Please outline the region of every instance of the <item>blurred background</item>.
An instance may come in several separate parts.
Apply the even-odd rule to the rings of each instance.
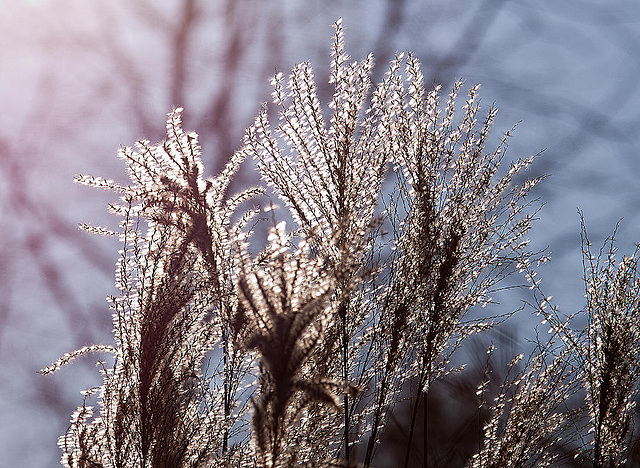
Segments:
[[[377,82],[396,51],[413,51],[422,63],[426,83],[441,83],[444,92],[460,77],[467,87],[480,82],[482,103],[499,107],[493,142],[519,121],[506,158],[525,157],[545,149],[530,175],[551,174],[535,193],[545,205],[530,239],[534,248],[548,248],[552,261],[540,270],[544,288],[566,314],[583,307],[583,294],[578,207],[584,211],[591,239],[598,246],[623,217],[618,234],[620,252],[630,252],[640,237],[640,3],[634,0],[548,2],[541,0],[221,0],[0,0],[0,125],[0,467],[58,467],[57,437],[67,429],[70,413],[83,401],[79,391],[100,382],[93,356],[48,377],[36,373],[64,353],[90,343],[110,343],[111,316],[104,297],[114,293],[113,271],[120,247],[115,239],[90,236],[76,229],[79,221],[115,227],[117,221],[107,214],[106,206],[115,196],[72,184],[74,174],[92,174],[125,182],[124,165],[115,155],[118,148],[141,138],[157,141],[163,138],[166,112],[183,105],[185,128],[199,133],[209,176],[219,171],[241,143],[242,134],[270,93],[268,80],[276,70],[286,72],[297,62],[312,61],[324,103],[330,95],[327,79],[334,20],[343,17],[347,49],[355,60],[374,52]],[[525,312],[510,321],[500,335],[507,361],[521,349],[537,322]],[[475,386],[441,385],[439,401],[431,401],[441,412],[446,398],[474,393]],[[237,184],[255,184],[257,177],[247,165]],[[448,450],[435,445],[423,451],[435,459]],[[380,466],[394,466],[392,457],[380,456]]]

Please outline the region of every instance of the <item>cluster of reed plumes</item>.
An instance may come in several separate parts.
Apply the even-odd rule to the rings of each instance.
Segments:
[[[467,95],[460,118],[454,112],[460,84],[455,85],[442,106],[437,88],[427,92],[415,57],[398,55],[377,87],[369,82],[374,58],[352,63],[344,50],[342,25],[338,20],[329,79],[335,90],[328,112],[322,112],[310,64],[296,65],[286,82],[280,73],[273,78],[273,105],[280,111],[277,123],[270,122],[266,105],[246,133],[243,146],[216,178],[205,178],[196,134],[182,132],[180,108],[169,114],[166,143],[141,142],[120,152],[131,178],[129,186],[94,177],[79,176],[79,183],[119,192],[120,202],[109,207],[122,219],[119,233],[84,225],[88,231],[120,237],[123,246],[115,275],[119,295],[112,297],[114,345],[90,346],[64,356],[43,372],[52,372],[82,353],[111,353],[112,361],[101,363],[104,385],[85,391],[85,401],[72,416],[68,432],[59,439],[64,467],[198,467],[374,466],[376,450],[398,402],[410,407],[404,466],[409,466],[417,425],[427,423],[426,400],[431,384],[451,371],[449,358],[467,336],[489,329],[506,315],[476,319],[468,313],[477,306],[493,305],[491,293],[519,283],[504,279],[522,272],[537,299],[541,295],[534,268],[545,257],[528,249],[527,235],[538,207],[528,194],[539,180],[521,177],[533,158],[501,166],[508,133],[493,152],[485,148],[495,109],[482,115],[474,87]],[[577,455],[593,461],[595,466],[621,466],[628,446],[638,361],[633,345],[637,340],[638,284],[635,255],[615,265],[612,248],[604,267],[590,257],[585,233],[588,326],[580,333],[542,298],[532,304],[552,324],[552,341],[539,344],[525,366],[511,365],[512,379],[506,379],[499,393],[488,399],[488,380],[478,388],[479,403],[491,409],[484,440],[469,466],[540,466],[558,461],[555,449],[567,433]],[[232,196],[226,191],[235,173],[246,158],[254,158],[267,188],[256,187]],[[566,398],[585,393],[586,415],[567,419]],[[269,226],[265,249],[257,248],[264,225]],[[268,200],[271,191],[285,204],[284,212]],[[291,231],[278,217],[293,218]],[[97,411],[87,402],[96,399]]]

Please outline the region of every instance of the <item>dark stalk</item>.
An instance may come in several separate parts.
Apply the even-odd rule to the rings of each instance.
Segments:
[[[348,307],[344,300],[340,305],[339,311],[342,327],[342,348],[343,370],[343,374],[342,376],[343,382],[347,383],[349,378],[348,371],[348,339],[346,318]],[[345,390],[343,395],[344,401],[344,435],[345,459],[348,463],[350,460],[350,422],[349,395],[348,388],[345,387]]]
[[[228,342],[228,332],[225,326],[223,327],[222,336],[224,376],[224,380],[223,384],[224,388],[224,415],[225,423],[222,446],[222,452],[223,458],[228,449],[229,428],[230,410],[230,387],[229,383],[230,379],[229,373]]]
[[[389,350],[378,397],[371,434],[369,438],[364,463],[365,468],[371,466],[375,444],[384,410],[384,404],[390,383],[389,380],[392,374],[394,367],[397,363],[402,337],[406,330],[407,321],[409,316],[409,309],[404,303],[400,303],[396,307],[393,312],[394,321],[391,325],[391,340],[389,346]]]

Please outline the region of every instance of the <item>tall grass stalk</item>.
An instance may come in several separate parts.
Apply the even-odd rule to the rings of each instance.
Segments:
[[[326,109],[321,105],[310,63],[297,64],[287,78],[279,72],[273,78],[272,108],[265,104],[221,175],[206,178],[196,134],[182,131],[181,108],[168,114],[166,141],[155,144],[145,141],[119,151],[131,178],[127,186],[96,177],[78,176],[79,183],[117,192],[121,200],[109,209],[122,220],[118,232],[84,225],[88,231],[118,236],[123,244],[116,270],[117,295],[109,299],[113,315],[113,344],[90,346],[64,356],[43,372],[50,373],[79,355],[94,352],[112,355],[100,364],[104,384],[85,392],[84,402],[72,416],[68,432],[59,439],[63,466],[140,467],[217,466],[221,467],[374,466],[377,449],[398,403],[410,406],[403,465],[409,467],[421,420],[427,447],[428,395],[433,382],[451,372],[450,358],[469,335],[487,330],[510,314],[471,314],[475,308],[495,305],[491,295],[522,283],[509,277],[522,273],[532,281],[535,308],[552,324],[552,341],[538,345],[522,369],[516,361],[493,402],[478,454],[469,462],[471,467],[544,466],[564,460],[553,452],[565,434],[595,466],[620,466],[626,456],[638,371],[638,287],[636,254],[615,265],[612,237],[605,260],[592,259],[585,228],[583,232],[588,326],[574,331],[542,294],[534,269],[545,256],[529,249],[527,237],[539,208],[529,193],[541,179],[524,177],[535,157],[504,163],[510,131],[488,150],[496,109],[481,110],[477,86],[460,99],[461,82],[455,84],[441,103],[439,86],[427,91],[417,58],[411,54],[395,56],[379,84],[370,83],[374,57],[352,62],[345,50],[342,24],[338,20],[331,55],[330,80],[334,93]],[[566,424],[563,402],[580,394],[575,382],[584,382],[593,443],[579,424]],[[252,158],[265,185],[232,195],[226,192],[238,168]],[[271,218],[266,244],[259,238],[264,218]],[[402,401],[402,389],[410,389],[409,401]],[[482,402],[487,401],[484,383],[479,390]],[[280,218],[294,221],[290,230]],[[277,196],[285,209],[273,206]]]

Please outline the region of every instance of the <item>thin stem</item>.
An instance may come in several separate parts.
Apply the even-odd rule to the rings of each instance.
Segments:
[[[421,396],[425,395],[424,407],[426,408],[426,394],[420,392],[416,400],[415,405],[412,410],[412,414],[409,434],[407,440],[407,446],[405,452],[405,458],[403,468],[407,468],[409,462],[414,431],[415,427],[415,422],[416,420]],[[425,445],[426,443],[426,426],[425,428]],[[426,409],[425,408],[425,415],[426,415]]]
[[[423,407],[423,448],[424,452],[423,459],[423,467],[425,468],[427,467],[426,446],[427,448],[428,436],[427,425],[428,419],[427,396],[427,392],[421,392]]]
[[[350,432],[349,396],[348,389],[345,389],[344,396],[344,435],[345,457],[346,461],[350,462],[350,440],[349,436]],[[346,318],[346,311],[347,307],[345,306],[345,311],[342,315],[342,347],[343,369],[343,381],[348,383],[348,342]]]
[[[427,391],[422,390],[425,386],[425,382],[430,382],[432,370],[432,361],[429,357],[432,351],[432,339],[427,339],[427,351],[423,359],[423,366],[422,371],[418,380],[418,394],[412,412],[411,424],[405,452],[405,459],[403,468],[407,468],[413,443],[413,436],[414,435],[417,416],[421,400],[423,405],[423,445],[425,452],[424,461],[423,461],[425,468],[427,463],[426,452],[426,448],[428,440],[427,429]],[[425,387],[430,389],[430,384]]]
[[[224,376],[224,416],[225,424],[223,436],[222,453],[223,457],[225,455],[228,449],[229,428],[230,410],[230,387],[229,383],[230,379],[229,373],[228,344],[228,333],[225,327],[222,333],[223,356]]]

